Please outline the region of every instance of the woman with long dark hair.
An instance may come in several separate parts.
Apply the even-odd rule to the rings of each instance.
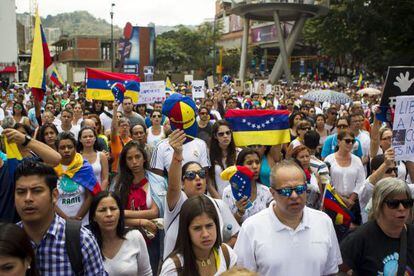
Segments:
[[[260,166],[261,168],[260,156],[258,152],[250,148],[246,148],[241,151],[238,156],[236,162],[236,166],[245,166],[253,173],[253,177],[250,182],[251,188],[251,194],[250,198],[243,198],[237,201],[234,197],[232,191],[231,186],[225,187],[223,194],[223,201],[227,203],[235,218],[240,224],[248,218],[264,209],[269,205],[273,198],[268,187],[260,183]]]
[[[82,155],[84,159],[88,160],[92,167],[96,178],[100,184],[102,190],[106,190],[108,186],[109,182],[109,167],[107,158],[105,153],[97,151],[98,146],[97,135],[95,129],[86,126],[81,129],[78,135],[78,144],[77,151]]]
[[[230,124],[224,120],[219,120],[215,122],[212,128],[212,134],[209,149],[210,160],[212,165],[209,169],[209,174],[210,181],[213,185],[209,190],[210,194],[214,197],[217,193],[220,199],[223,194],[224,188],[228,186],[229,182],[221,179],[220,175],[222,171],[226,169],[226,168],[235,164],[237,153],[236,147],[234,141],[232,137],[232,132],[230,128]],[[212,193],[211,189],[214,189]]]
[[[90,207],[89,218],[91,231],[95,236],[104,259],[104,267],[110,276],[125,275],[141,275],[150,276],[152,273],[145,241],[142,235],[138,230],[134,230],[127,232],[125,231],[124,212],[120,198],[115,193],[104,191],[94,197]]]
[[[5,276],[39,276],[37,269],[34,250],[27,235],[23,229],[14,224],[8,223],[0,223],[0,275]]]
[[[95,114],[99,116],[104,110],[104,106],[103,101],[99,100],[93,100],[92,105],[90,111],[93,114]]]
[[[20,123],[25,125],[29,127],[31,127],[30,119],[28,117],[27,112],[24,108],[23,104],[22,104],[19,102],[15,102],[13,105],[13,119],[14,119],[16,123]]]
[[[160,275],[204,275],[208,276],[213,275],[218,275],[234,266],[237,260],[237,256],[229,246],[223,243],[220,234],[220,224],[218,215],[215,207],[212,201],[202,194],[188,199],[184,203],[181,208],[178,234],[174,249],[165,261],[161,270]]]
[[[36,136],[36,140],[37,140],[46,144],[55,150],[57,149],[56,146],[56,140],[59,133],[56,127],[53,123],[44,123],[39,129]]]

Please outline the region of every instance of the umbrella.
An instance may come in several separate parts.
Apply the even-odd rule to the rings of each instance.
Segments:
[[[359,94],[365,95],[364,94],[372,96],[373,95],[380,95],[381,93],[381,91],[375,88],[370,87],[362,89],[356,92]]]
[[[344,104],[352,101],[350,97],[344,93],[337,92],[332,90],[314,90],[307,93],[303,96],[303,99],[316,102],[328,102],[332,104]]]

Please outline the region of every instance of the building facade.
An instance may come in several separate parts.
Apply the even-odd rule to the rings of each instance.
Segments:
[[[15,0],[0,0],[0,35],[1,39],[0,48],[0,80],[7,82],[18,81],[17,69],[18,53],[17,28],[16,16],[15,7],[16,9]]]

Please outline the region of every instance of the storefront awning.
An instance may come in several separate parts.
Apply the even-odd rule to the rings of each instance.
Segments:
[[[17,71],[17,70],[16,66],[7,66],[3,67],[0,67],[0,74],[12,73],[16,73]]]

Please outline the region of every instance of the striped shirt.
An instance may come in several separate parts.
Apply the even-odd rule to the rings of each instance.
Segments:
[[[57,276],[70,276],[75,275],[72,269],[65,245],[65,235],[66,221],[61,217],[56,214],[49,228],[38,245],[32,241],[31,242],[36,254],[36,262],[40,275]],[[91,275],[108,275],[104,269],[103,262],[99,247],[92,233],[84,227],[82,227],[80,233],[81,248],[84,271],[84,276]],[[23,228],[23,223],[20,222],[16,224]]]

